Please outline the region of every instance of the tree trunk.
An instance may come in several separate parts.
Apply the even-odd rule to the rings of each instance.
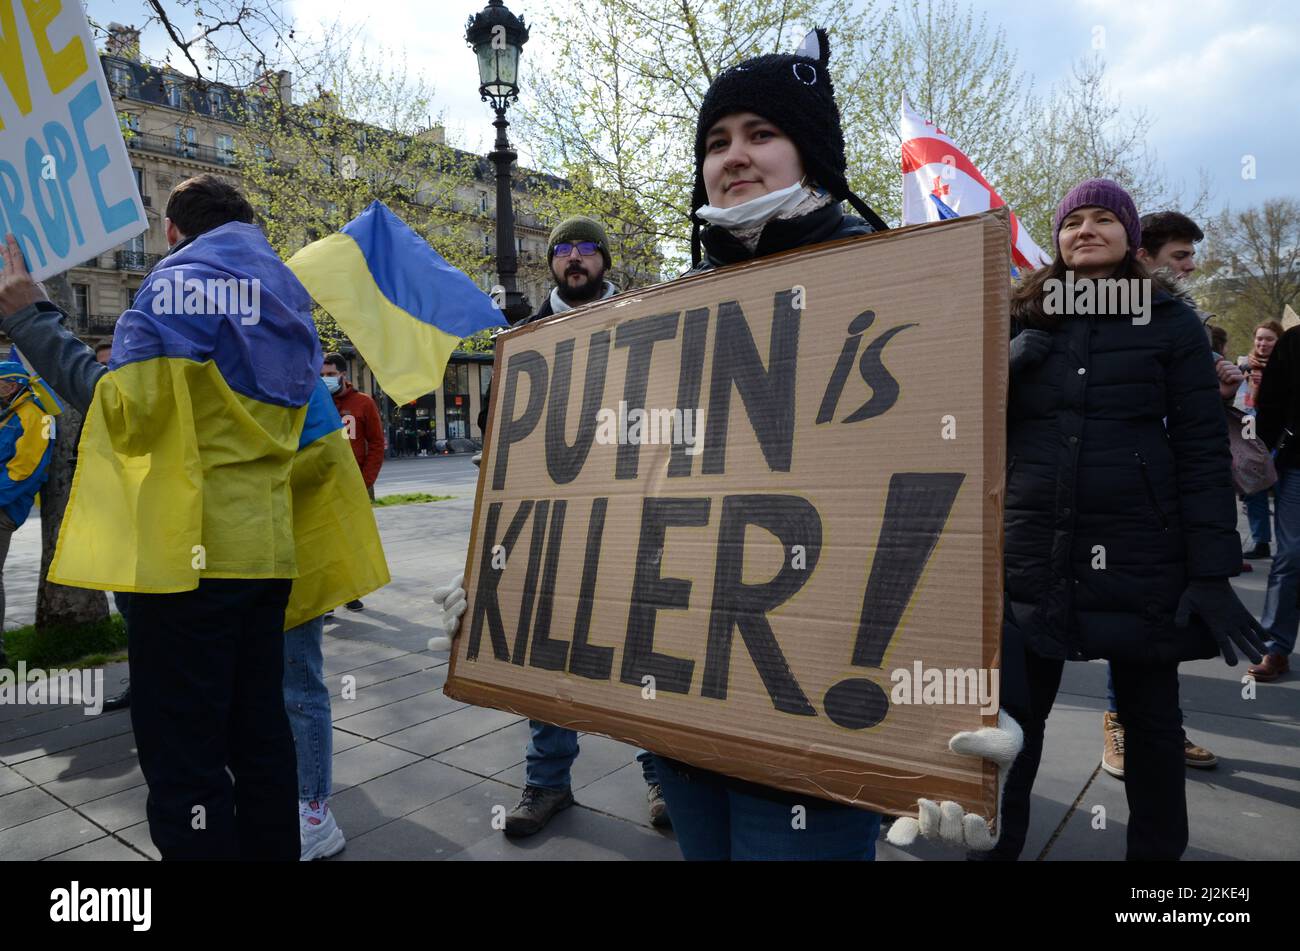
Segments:
[[[75,625],[102,620],[108,616],[107,599],[103,591],[58,585],[47,581],[47,575],[68,501],[77,455],[76,451],[84,417],[76,410],[65,404],[61,415],[56,418],[54,430],[55,438],[47,479],[40,492],[41,508],[42,555],[35,624],[38,630],[55,626]],[[67,314],[75,313],[71,286],[65,272],[45,281],[50,298]]]

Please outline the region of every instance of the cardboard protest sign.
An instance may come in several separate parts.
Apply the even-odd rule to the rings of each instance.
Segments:
[[[15,234],[34,280],[40,280],[79,264],[143,232],[148,225],[111,96],[80,4],[72,0],[47,0],[41,3],[0,0],[0,241],[6,231]]]
[[[995,815],[996,771],[992,764],[947,750],[953,733],[996,724],[1001,608],[1002,497],[1010,261],[1006,214],[1000,211],[821,246],[664,284],[520,328],[498,338],[492,404],[466,570],[468,601],[445,690],[451,697],[625,740],[693,765],[790,791],[892,812],[914,812],[918,796],[954,800],[989,819]]]

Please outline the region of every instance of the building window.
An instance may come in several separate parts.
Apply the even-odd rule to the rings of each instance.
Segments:
[[[267,162],[271,161],[273,157],[271,147],[265,143],[257,143],[254,147],[254,151],[260,159]]]
[[[84,319],[89,316],[89,286],[85,284],[73,284],[73,288],[76,314]]]
[[[488,256],[492,254],[491,242],[491,238],[485,231],[482,235],[482,251],[483,255]]]
[[[219,161],[225,164],[233,164],[235,159],[233,136],[226,134],[216,134],[215,141],[217,156]]]
[[[142,233],[130,239],[125,245],[125,249],[135,254],[145,254],[145,233]]]
[[[131,72],[126,66],[111,64],[109,71],[109,78],[112,94],[116,97],[121,98],[131,95],[132,91]]]
[[[490,387],[493,373],[493,366],[488,364],[479,364],[480,390],[480,395],[486,402],[488,391]]]
[[[479,212],[486,214],[488,211],[488,200],[486,194],[480,194],[479,199]]]
[[[194,157],[196,150],[194,149],[195,141],[195,129],[191,127],[178,126],[176,130],[176,154],[186,157]]]
[[[183,96],[184,90],[182,82],[171,80],[165,81],[165,96],[167,104],[178,109],[183,107]]]
[[[225,110],[226,100],[225,90],[217,87],[209,87],[207,95],[209,110],[211,114],[216,115]]]

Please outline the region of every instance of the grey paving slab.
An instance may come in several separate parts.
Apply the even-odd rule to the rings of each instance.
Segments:
[[[7,743],[18,738],[35,736],[48,731],[83,721],[86,715],[83,707],[63,705],[51,707],[30,707],[4,704],[0,708],[7,716],[0,718],[0,743]]]
[[[384,742],[426,756],[437,754],[520,721],[520,717],[506,712],[476,707],[466,707],[435,719],[386,736]]]
[[[134,735],[130,733],[124,733],[71,750],[24,761],[16,766],[16,771],[35,783],[46,783],[58,778],[68,778],[110,764],[134,758],[136,754]]]
[[[146,858],[133,848],[110,836],[105,837],[49,857],[45,861],[146,861]]]
[[[0,766],[0,796],[31,785],[30,781],[20,773],[8,767]]]
[[[0,761],[11,765],[71,749],[130,732],[132,726],[125,710],[96,716],[83,716],[79,722],[41,733],[35,736],[15,739],[0,745]]]
[[[368,742],[368,738],[348,733],[336,727],[333,731],[333,738],[332,745],[334,753],[338,753],[351,748],[362,744]]]
[[[612,815],[633,823],[650,828],[648,809],[647,788],[640,764],[632,762],[584,786],[575,796],[581,805],[595,811]]]
[[[337,657],[324,659],[323,672],[327,681],[344,673],[356,671],[372,664],[402,656],[403,652],[399,649],[378,644],[368,644],[363,649]]]
[[[501,816],[514,805],[516,791],[502,784],[485,780],[456,794],[350,840],[348,848],[341,857],[350,861],[369,859],[430,860],[449,858],[487,837],[501,837],[503,833],[492,828],[494,815]]]
[[[71,806],[75,806],[145,784],[145,780],[136,760],[127,759],[106,766],[80,773],[67,779],[58,779],[44,784],[44,788],[53,793],[61,800]]]
[[[443,684],[437,678],[437,672],[433,670],[416,672],[376,685],[357,690],[355,699],[347,700],[334,696],[331,701],[333,716],[338,719],[440,688]]]
[[[523,720],[438,754],[436,759],[486,778],[523,763],[530,737],[528,721]]]
[[[61,811],[67,807],[48,793],[38,787],[30,787],[0,796],[0,831],[15,827],[50,814]]]
[[[38,860],[101,838],[105,835],[104,830],[71,809],[66,809],[0,832],[0,861],[25,860]]]
[[[427,653],[425,654],[405,654],[346,672],[354,678],[352,684],[358,693],[366,688],[376,684],[387,682],[410,673],[431,669],[446,665]],[[343,674],[339,674],[326,681],[332,697],[340,696],[344,688]],[[440,686],[434,676],[435,685]],[[445,680],[445,672],[441,678]]]
[[[425,807],[482,781],[480,777],[431,760],[425,760],[410,764],[386,775],[347,789],[331,798],[330,806],[345,834],[353,838]]]
[[[160,859],[160,854],[150,838],[147,822],[142,822],[117,832],[117,836],[125,841],[149,858],[156,861]]]
[[[464,703],[447,698],[439,689],[335,720],[341,729],[374,739],[441,717],[449,713],[467,707]]]
[[[398,769],[421,758],[413,753],[378,742],[372,741],[335,754],[333,758],[333,786],[336,791],[362,783]]]
[[[148,791],[147,786],[139,785],[120,792],[82,804],[77,810],[99,825],[112,833],[146,820],[146,806]]]

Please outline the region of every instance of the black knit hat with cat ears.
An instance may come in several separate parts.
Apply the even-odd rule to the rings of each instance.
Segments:
[[[775,124],[796,146],[809,181],[826,189],[836,200],[849,202],[877,232],[889,228],[867,204],[850,191],[846,177],[847,162],[839,112],[828,67],[829,47],[828,33],[820,27],[807,35],[793,54],[768,54],[747,60],[720,73],[709,87],[702,103],[697,124],[695,148],[696,173],[692,199],[692,256],[695,263],[700,261],[699,221],[694,212],[708,203],[702,172],[707,134],[716,122],[728,115],[749,111]]]

